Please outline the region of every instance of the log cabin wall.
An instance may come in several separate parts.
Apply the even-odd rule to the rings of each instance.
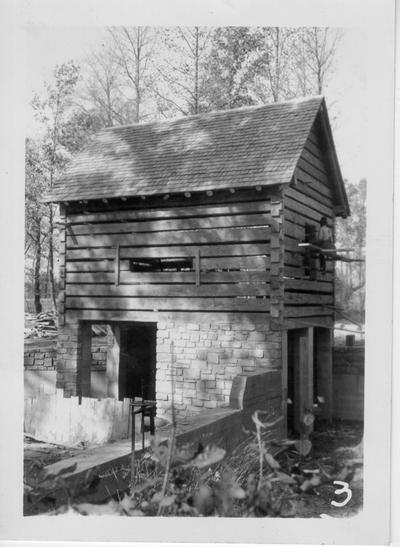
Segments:
[[[105,318],[108,312],[114,317],[129,320],[131,311],[145,310],[150,311],[238,311],[268,312],[270,308],[270,292],[271,236],[279,231],[279,225],[272,217],[270,191],[253,192],[234,193],[235,199],[222,194],[219,202],[204,204],[204,200],[176,199],[174,204],[168,200],[136,208],[134,204],[124,210],[110,207],[110,211],[94,211],[87,214],[69,211],[66,218],[65,311],[70,318],[95,320]]]
[[[61,269],[60,324],[64,325],[59,344],[58,387],[64,387],[67,394],[82,394],[82,378],[87,378],[87,371],[79,362],[84,346],[78,325],[96,321],[115,323],[146,321],[157,323],[157,357],[156,390],[159,409],[169,409],[171,386],[170,376],[171,362],[175,371],[175,405],[180,412],[197,412],[202,409],[228,405],[232,380],[237,374],[248,373],[260,368],[277,370],[281,361],[281,332],[270,332],[270,317],[280,318],[281,304],[279,294],[282,284],[282,198],[281,193],[267,189],[216,192],[211,195],[127,200],[109,200],[107,204],[68,205],[62,213],[66,227]],[[85,380],[86,394],[90,381]]]
[[[318,228],[322,216],[327,216],[328,224],[334,235],[334,197],[318,130],[318,126],[314,125],[305,145],[297,166],[293,183],[285,187],[284,192],[283,222],[284,230],[284,316],[286,324],[301,325],[301,318],[306,318],[307,323],[311,324],[331,326],[333,322],[334,286],[334,262],[327,261],[326,273],[316,271],[316,279],[312,279],[305,266],[305,250],[298,247],[298,243],[306,241],[306,225]]]

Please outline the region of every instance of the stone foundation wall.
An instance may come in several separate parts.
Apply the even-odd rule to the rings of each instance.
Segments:
[[[57,343],[55,339],[48,340],[26,340],[24,344],[24,370],[40,370],[55,371],[55,363],[57,352]]]
[[[25,340],[24,347],[24,370],[56,370],[57,346],[57,339],[45,340]],[[106,362],[108,342],[105,338],[97,337],[92,338],[92,371],[105,371],[106,367]]]
[[[209,321],[193,322],[186,322],[179,320],[158,321],[157,340],[157,356],[156,389],[159,413],[168,413],[171,403],[171,385],[170,372],[172,363],[174,372],[174,405],[178,413],[189,414],[197,413],[204,409],[229,406],[229,400],[233,378],[239,374],[251,373],[257,369],[276,370],[281,369],[281,349],[282,333],[278,331],[269,331],[265,322],[247,321],[239,316],[230,322],[219,319],[214,313]]]

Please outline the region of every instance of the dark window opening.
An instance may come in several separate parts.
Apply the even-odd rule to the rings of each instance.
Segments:
[[[189,272],[194,271],[194,261],[193,257],[186,257],[182,258],[139,258],[130,260],[130,272],[183,272]]]

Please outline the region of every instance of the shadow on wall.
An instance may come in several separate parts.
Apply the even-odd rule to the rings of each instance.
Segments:
[[[43,370],[24,370],[24,398],[31,397],[40,394],[38,393],[52,394],[56,393],[56,370],[49,371]]]

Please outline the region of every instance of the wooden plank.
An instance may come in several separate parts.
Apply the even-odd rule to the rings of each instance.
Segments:
[[[307,147],[304,147],[301,156],[301,160],[314,169],[316,173],[320,173],[324,178],[326,180],[328,180],[328,174],[325,166],[321,158],[308,151]]]
[[[305,173],[300,169],[296,169],[296,176],[297,182],[296,189],[307,196],[314,199],[318,202],[327,207],[331,209],[333,208],[333,195],[330,189],[319,182],[312,179]]]
[[[284,311],[284,317],[290,318],[293,317],[297,317],[322,316],[327,315],[332,316],[334,312],[330,309],[326,308],[323,306],[301,306],[297,307],[286,305]]]
[[[120,254],[121,260],[132,258],[166,258],[194,256],[195,252],[195,246],[171,245],[172,246],[154,247],[120,247]],[[203,258],[214,257],[253,256],[270,255],[270,245],[260,243],[247,244],[243,244],[207,245],[201,246],[202,264]],[[69,249],[67,255],[67,260],[113,259],[115,254],[115,250],[111,248],[87,248],[83,249]]]
[[[304,260],[303,256],[296,253],[286,252],[284,254],[284,260],[285,264],[293,266],[298,266],[302,268],[304,268]],[[334,270],[334,266],[333,262],[328,260],[326,264],[326,271],[329,272],[333,272]]]
[[[313,408],[314,396],[314,371],[313,373],[314,365],[314,330],[311,326],[307,330],[307,351],[306,374],[306,383],[305,406],[305,412],[312,412]],[[311,431],[314,426],[310,426]]]
[[[218,269],[262,270],[264,271],[270,269],[270,256],[236,256],[209,257],[211,258],[204,257],[202,248],[201,267],[202,272],[206,272],[207,270]]]
[[[333,316],[313,316],[311,317],[306,317],[296,318],[288,319],[290,318],[285,318],[282,323],[281,328],[288,329],[296,329],[303,328],[306,326],[321,327],[330,329],[333,328]]]
[[[285,207],[284,212],[288,209],[302,215],[312,223],[320,224],[321,216],[326,216],[332,219],[333,215],[333,210],[319,203],[315,200],[307,196],[292,188],[288,187],[285,192]]]
[[[284,229],[284,234],[289,236],[299,241],[304,241],[305,237],[305,224],[303,220],[303,226],[299,226],[299,225],[292,222],[288,219],[287,220],[285,216]]]
[[[74,238],[67,236],[67,248],[82,247],[103,247],[119,245],[131,245],[139,246],[157,244],[161,245],[188,244],[199,244],[233,242],[241,242],[268,241],[271,234],[271,228],[249,228],[247,229],[235,228],[229,229],[221,229],[201,230],[177,232],[162,232],[155,234],[151,233],[125,234],[82,235]]]
[[[285,265],[283,271],[285,282],[287,278],[288,279],[299,279],[300,281],[305,280],[310,280],[310,275],[305,275],[305,271],[304,267],[294,267]],[[317,279],[314,281],[321,281],[328,282],[332,283],[334,279],[334,275],[331,273],[325,273],[317,272]]]
[[[179,283],[196,284],[196,272],[156,272],[152,273],[142,272],[121,272],[120,277],[120,285],[140,283],[145,284],[153,283],[157,284],[174,283]],[[223,272],[211,272],[202,270],[201,273],[201,283],[219,283],[254,282],[267,282],[270,278],[269,272],[265,271],[245,271]],[[114,283],[114,274],[110,273],[96,272],[87,272],[83,273],[67,273],[67,284],[98,284]]]
[[[159,285],[155,284],[145,285],[141,284],[133,285],[120,285],[116,287],[110,284],[100,284],[90,285],[85,284],[67,285],[67,303],[69,296],[102,296],[142,298],[147,297],[177,297],[181,296],[194,297],[218,297],[241,296],[263,296],[269,293],[270,288],[268,283],[232,283],[230,284],[204,284],[197,286],[194,284],[169,284]],[[131,307],[132,302],[128,307]]]
[[[66,263],[66,271],[67,277],[69,272],[99,272],[97,273],[105,272],[114,272],[114,258],[112,259],[99,260],[89,261],[78,261],[74,262],[68,261]],[[124,271],[129,270],[129,260],[120,260],[120,272]]]
[[[91,325],[87,323],[82,323],[79,328],[80,332],[81,356],[78,360],[78,376],[79,380],[78,393],[81,397],[90,397],[91,381],[91,367],[92,357],[91,348],[92,336]]]
[[[153,208],[150,205],[148,209],[126,210],[114,210],[99,212],[94,212],[87,214],[68,214],[68,223],[76,224],[96,222],[113,222],[121,220],[152,220],[173,218],[206,216],[228,215],[254,213],[270,213],[270,203],[268,199],[264,197],[261,201],[254,200],[247,202],[226,203],[221,205],[212,204],[208,205],[195,204],[195,205],[189,203],[183,207],[175,206],[176,207]]]
[[[299,427],[298,431],[302,433],[303,420],[307,403],[308,364],[309,362],[309,346],[307,337],[306,335],[299,338],[299,359],[297,380],[299,384],[298,387],[296,401],[296,413],[298,417],[298,421]]]
[[[321,157],[325,156],[324,155],[321,139],[314,125],[309,134],[306,143],[307,148],[309,148],[314,151],[315,154],[320,156]]]
[[[267,213],[262,214],[258,213],[249,213],[245,215],[229,215],[205,217],[168,219],[164,220],[136,221],[126,221],[103,223],[98,223],[76,224],[69,226],[69,235],[73,236],[99,234],[152,232],[180,230],[223,228],[254,226],[270,226],[277,227],[277,222]]]
[[[319,227],[321,216],[319,213],[312,211],[312,218],[306,218],[305,215],[301,214],[299,210],[302,207],[298,208],[296,206],[296,211],[289,209],[287,206],[284,213],[285,223],[289,221],[302,227],[305,228],[305,224],[312,224]],[[327,220],[327,224],[332,230],[334,227],[334,223],[332,218],[328,217]],[[307,212],[310,213],[311,209]]]
[[[285,291],[284,296],[284,302],[289,305],[292,304],[328,304],[333,305],[333,294],[327,295],[323,294],[297,293],[293,293]]]
[[[282,330],[282,338],[281,365],[282,373],[281,377],[282,383],[281,413],[283,418],[282,433],[283,438],[287,438],[287,409],[288,401],[287,403],[288,395],[288,341],[287,330]]]
[[[329,187],[329,180],[327,175],[316,168],[308,162],[301,156],[297,164],[297,167],[309,175],[313,179],[328,187]]]
[[[237,320],[237,312],[233,311],[227,311],[223,309],[198,311],[193,316],[193,311],[182,310],[170,311],[117,310],[97,310],[77,309],[75,310],[67,310],[68,321],[72,322],[80,320],[91,321],[102,321],[106,322],[121,321],[155,322],[173,318],[180,321],[189,322],[193,321],[195,316],[196,321],[200,323],[213,322],[224,322]],[[265,311],[255,310],[242,310],[241,321],[243,325],[247,325],[251,328],[256,323],[262,323],[268,330],[270,323],[270,317],[269,310]]]
[[[74,297],[69,297],[67,300],[67,308],[72,309],[97,310],[95,309],[110,310],[172,310],[191,310],[195,311],[199,310],[204,311],[220,310],[239,311],[268,311],[270,307],[269,298],[263,298],[173,298],[128,298]]]
[[[270,266],[270,256],[253,256],[229,257],[217,258],[205,258],[201,260],[201,272],[213,269],[234,269],[267,270]],[[69,261],[66,264],[66,273],[67,279],[74,280],[71,276],[74,273],[83,273],[87,272],[91,274],[97,274],[110,273],[114,272],[114,260],[98,260],[88,261],[82,260],[73,262]],[[124,276],[131,274],[138,275],[139,273],[130,272],[130,265],[129,260],[120,260],[120,272],[122,283]],[[166,272],[156,272],[157,275],[165,275]],[[298,247],[296,242],[294,245],[297,251],[301,252]],[[145,272],[139,272],[144,276]],[[183,272],[176,272],[179,274]]]
[[[331,282],[321,281],[322,280],[316,281],[296,279],[292,279],[284,278],[285,289],[294,289],[300,291],[305,290],[324,293],[332,293],[333,287]]]

